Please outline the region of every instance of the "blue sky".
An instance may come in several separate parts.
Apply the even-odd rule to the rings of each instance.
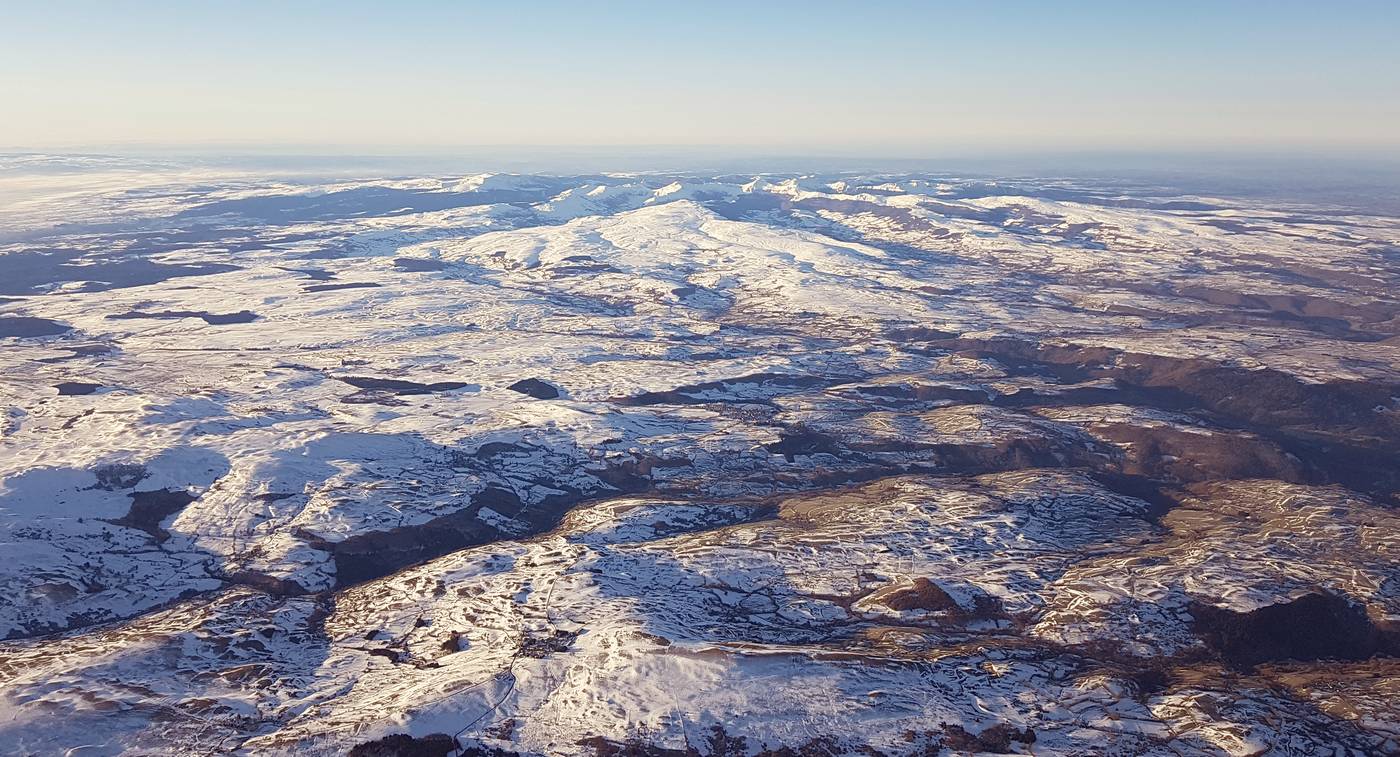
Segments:
[[[411,150],[470,145],[678,145],[913,154],[961,149],[1394,148],[1400,139],[1400,2],[789,2],[179,2],[0,1],[0,148],[35,148],[146,145],[340,146]]]

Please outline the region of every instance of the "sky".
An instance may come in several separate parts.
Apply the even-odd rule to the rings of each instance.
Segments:
[[[265,1],[207,2],[0,0],[0,150],[97,149],[118,146],[316,150],[430,151],[465,146],[695,146],[714,149],[926,155],[967,150],[1204,149],[1363,150],[1400,149],[1400,2],[1268,0],[1061,2],[865,2],[688,0],[672,2]]]

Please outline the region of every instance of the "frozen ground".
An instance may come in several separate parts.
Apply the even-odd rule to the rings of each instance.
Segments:
[[[1400,753],[1400,218],[1340,207],[1199,196],[1152,185],[925,176],[494,175],[321,182],[115,159],[0,156],[0,752],[23,754],[335,754],[395,734],[449,734],[467,754],[922,755],[942,753],[1352,755]],[[413,745],[440,753],[455,742],[431,738]]]

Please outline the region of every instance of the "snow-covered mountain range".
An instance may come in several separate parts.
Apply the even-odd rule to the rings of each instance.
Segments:
[[[11,155],[0,160],[0,752],[22,754],[334,754],[409,749],[495,755],[1380,754],[1400,751],[1400,217],[1338,206],[1202,196],[1147,184],[921,175],[503,175],[318,181],[163,164]]]

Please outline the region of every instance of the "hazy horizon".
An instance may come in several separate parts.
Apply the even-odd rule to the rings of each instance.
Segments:
[[[651,148],[669,146],[914,158],[969,151],[1373,151],[1400,148],[1400,60],[1387,38],[1400,16],[1393,3],[1353,2],[1332,9],[1298,1],[1255,5],[1078,3],[1058,8],[1019,2],[973,8],[943,3],[887,3],[857,10],[839,3],[708,4],[702,7],[659,7],[633,2],[598,5],[540,2],[527,8],[418,1],[387,8],[360,2],[214,5],[66,2],[10,7],[6,14],[12,34],[0,52],[0,92],[9,115],[0,126],[0,150],[189,149],[437,151],[473,147]]]

